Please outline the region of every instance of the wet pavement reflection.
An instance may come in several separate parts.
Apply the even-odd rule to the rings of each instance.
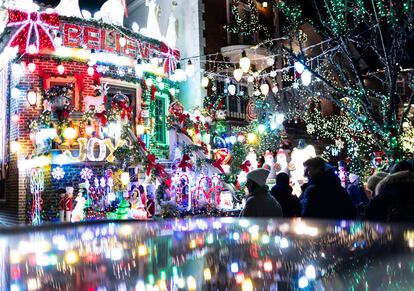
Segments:
[[[414,227],[389,225],[361,222],[323,222],[303,220],[251,220],[231,218],[215,219],[211,218],[146,222],[105,222],[80,225],[61,225],[36,228],[2,231],[0,235],[0,290],[160,290],[374,290],[392,289],[397,290],[414,289]]]

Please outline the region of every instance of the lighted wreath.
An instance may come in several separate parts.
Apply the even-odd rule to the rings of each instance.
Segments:
[[[73,84],[68,84],[66,85],[60,85],[54,86],[44,92],[43,97],[43,102],[44,110],[46,111],[50,110],[55,116],[58,120],[61,123],[67,120],[71,112],[73,111],[72,100]]]

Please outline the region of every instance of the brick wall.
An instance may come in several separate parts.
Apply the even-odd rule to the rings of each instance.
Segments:
[[[36,65],[36,70],[33,74],[25,70],[25,75],[19,79],[14,78],[10,78],[8,111],[9,129],[9,141],[18,140],[21,145],[21,149],[20,153],[15,155],[9,154],[9,171],[6,183],[7,194],[5,202],[0,203],[0,222],[4,224],[26,223],[30,222],[30,217],[32,198],[29,189],[30,185],[29,176],[30,171],[19,167],[19,162],[29,156],[34,149],[29,137],[30,132],[28,125],[30,121],[38,117],[42,109],[39,95],[37,108],[30,107],[26,99],[26,93],[29,88],[33,87],[40,90],[42,89],[42,72],[50,73],[53,76],[58,76],[57,67],[58,63],[57,60],[25,56],[20,61],[25,63],[34,62]],[[71,169],[67,168],[66,179],[58,182],[51,180],[50,167],[45,168],[45,190],[43,194],[43,209],[50,211],[47,215],[52,218],[56,218],[57,205],[58,199],[57,192],[60,187],[74,186],[77,194],[77,186],[80,181],[78,173],[85,165],[75,165]],[[87,73],[88,65],[83,63],[64,61],[65,71],[64,76],[73,76],[75,73],[84,75],[84,91],[80,96],[80,103],[83,107],[83,96],[96,96],[93,87],[94,81]],[[10,89],[15,87],[21,90],[20,98],[14,99],[10,97]],[[16,112],[19,114],[21,119],[20,124],[15,124],[10,121],[10,116]],[[94,168],[100,176],[103,171],[103,165],[88,165],[88,167]]]

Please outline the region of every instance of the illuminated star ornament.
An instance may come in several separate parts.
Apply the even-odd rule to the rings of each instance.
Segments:
[[[53,179],[58,180],[60,180],[64,178],[65,174],[65,173],[62,167],[57,167],[52,170],[52,175]]]
[[[52,29],[59,29],[60,25],[58,13],[40,12],[35,11],[31,12],[14,8],[9,8],[9,21],[7,25],[9,27],[18,27],[18,29],[12,37],[9,43],[9,47],[18,47],[20,52],[29,52],[29,47],[35,45],[37,52],[46,49],[53,51],[55,50],[55,45],[52,37],[48,31]]]

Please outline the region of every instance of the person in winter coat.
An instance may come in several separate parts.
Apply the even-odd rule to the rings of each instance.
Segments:
[[[302,217],[326,219],[355,219],[356,215],[356,210],[351,199],[344,188],[341,185],[340,179],[335,174],[333,170],[326,170],[326,163],[322,158],[318,157],[307,160],[304,164],[305,168],[305,174],[309,179],[309,184],[305,191],[302,203]]]
[[[271,196],[269,192],[269,188],[266,184],[267,178],[270,172],[264,169],[260,168],[248,173],[247,178],[246,186],[249,192],[244,209],[240,212],[240,217],[282,217],[283,215],[282,209],[280,205],[275,198]]]
[[[368,178],[366,183],[366,187],[365,188],[366,194],[369,200],[373,199],[377,194],[376,192],[376,188],[379,183],[386,177],[388,176],[388,173],[379,171],[380,172],[377,172],[373,175]]]
[[[376,189],[377,195],[371,201],[366,209],[365,218],[369,220],[393,222],[414,222],[414,197],[413,193],[414,185],[414,172],[406,170],[404,171],[400,171],[387,176],[377,185]],[[398,167],[402,169],[404,167]]]
[[[281,172],[276,177],[276,184],[271,189],[270,194],[278,201],[282,208],[284,218],[285,217],[299,217],[301,214],[301,207],[298,196],[292,195],[293,188],[289,184],[290,179],[288,174]]]

